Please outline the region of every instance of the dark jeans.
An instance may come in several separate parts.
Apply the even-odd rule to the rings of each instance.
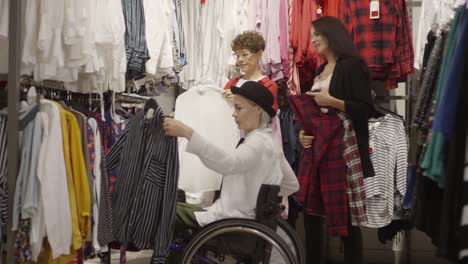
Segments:
[[[306,253],[307,263],[325,264],[327,259],[326,238],[326,229],[325,218],[305,213],[304,214],[304,222],[306,246]],[[348,233],[349,233],[347,237],[340,237],[344,245],[344,260],[346,264],[363,264],[363,244],[362,235],[360,227],[351,226],[350,220],[349,219]]]

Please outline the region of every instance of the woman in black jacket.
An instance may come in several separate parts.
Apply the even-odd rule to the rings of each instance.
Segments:
[[[366,63],[360,56],[349,33],[341,22],[337,18],[325,16],[312,22],[311,34],[313,44],[319,54],[325,57],[327,62],[320,66],[312,89],[306,94],[314,97],[317,105],[335,108],[348,114],[353,123],[358,143],[364,176],[369,177],[375,176],[369,153],[369,143],[368,120],[372,113],[373,107],[371,92],[369,86],[369,71]],[[325,259],[324,253],[324,222],[322,218],[308,214],[304,214],[305,219],[306,243],[308,255],[308,263],[324,263]],[[345,262],[359,264],[363,262],[362,251],[362,235],[359,227],[349,225],[349,237],[343,237]],[[314,138],[314,135],[304,135],[304,131],[300,131],[299,139],[304,148],[310,148]]]

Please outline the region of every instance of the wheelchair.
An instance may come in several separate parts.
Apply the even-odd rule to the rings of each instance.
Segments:
[[[266,264],[270,263],[274,247],[279,255],[284,260],[279,263],[294,264],[305,264],[305,254],[303,245],[293,228],[285,221],[280,216],[281,211],[279,193],[279,186],[273,185],[262,185],[257,200],[256,219],[240,219],[236,218],[217,221],[202,228],[199,232],[194,235],[190,230],[176,235],[174,241],[171,245],[171,250],[178,253],[178,263],[183,264],[197,263],[201,264],[234,263],[254,264],[261,263]]]

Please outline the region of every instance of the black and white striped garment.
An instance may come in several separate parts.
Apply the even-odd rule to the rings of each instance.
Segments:
[[[468,263],[468,132],[467,130],[466,138],[465,151],[464,174],[464,182],[462,203],[463,203],[462,211],[461,216],[461,242],[459,256],[460,260],[465,261],[462,263]]]
[[[401,208],[401,204],[395,204],[398,200],[401,203],[402,199],[395,200],[395,195],[402,197],[406,192],[406,184],[408,160],[408,141],[403,122],[400,118],[389,114],[369,123],[369,136],[370,156],[375,172],[375,177],[365,178],[366,207],[367,211],[368,222],[365,226],[373,228],[379,228],[388,225],[394,218],[394,211],[395,207]]]
[[[0,113],[0,224],[7,224],[8,208],[7,179],[7,116]]]
[[[146,74],[146,69],[145,64],[150,58],[146,40],[145,28],[146,26],[144,13],[143,0],[122,0],[122,7],[126,26],[125,39],[125,45],[127,61],[126,80],[135,79],[135,80],[142,79]]]
[[[152,263],[164,263],[167,255],[172,237],[176,211],[176,199],[179,171],[177,138],[165,136],[162,125],[163,117],[162,110],[158,108],[153,119],[146,120],[143,112],[138,113],[132,117],[127,128],[107,155],[108,172],[118,168],[118,172],[115,190],[112,196],[112,200],[114,227],[114,236],[121,242],[131,242],[141,249],[154,249]]]

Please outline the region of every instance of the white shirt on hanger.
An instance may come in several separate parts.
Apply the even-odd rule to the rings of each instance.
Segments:
[[[171,8],[171,4],[172,0],[162,0],[158,1],[150,0],[143,0],[143,3],[145,11],[145,30],[146,38],[149,54],[151,58],[146,62],[146,72],[151,75],[156,75],[156,77],[161,77],[171,72],[174,66],[173,45],[172,16],[171,12],[175,12]]]
[[[41,188],[41,195],[42,199],[40,203],[43,211],[43,219],[32,219],[32,230],[44,230],[45,225],[45,234],[39,232],[36,243],[41,244],[43,237],[47,236],[50,245],[52,250],[52,257],[56,258],[62,255],[68,255],[70,252],[70,247],[72,239],[72,224],[67,179],[67,175],[63,150],[62,129],[59,108],[55,103],[47,100],[41,100],[40,111],[46,118],[44,118],[43,129],[44,129],[37,170]],[[37,214],[39,218],[42,212]]]
[[[232,117],[233,109],[227,101],[223,98],[222,89],[212,82],[206,80],[200,82],[194,87],[177,98],[176,105],[175,118],[191,126],[204,137],[209,138],[212,143],[225,151],[233,150],[239,140],[239,131]],[[202,197],[204,192],[219,190],[222,178],[220,174],[208,168],[202,163],[198,157],[190,153],[186,152],[187,142],[186,138],[179,138],[179,161],[180,165],[179,174],[179,188],[183,190],[191,197]]]

